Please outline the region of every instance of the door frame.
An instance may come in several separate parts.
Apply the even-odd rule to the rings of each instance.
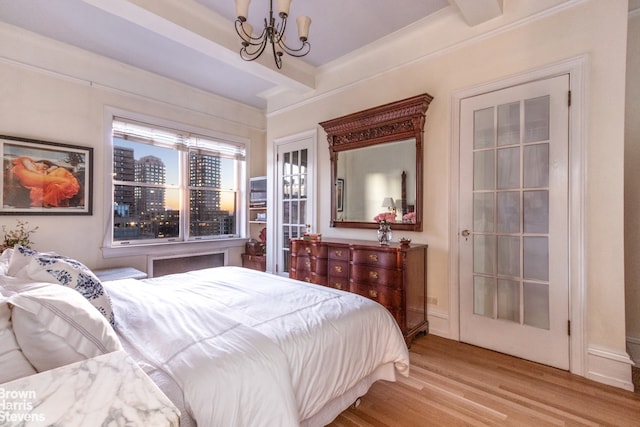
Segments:
[[[585,156],[586,132],[586,111],[585,100],[587,55],[577,57],[495,81],[455,92],[451,96],[450,191],[449,210],[452,214],[450,218],[449,239],[450,254],[449,259],[449,338],[460,341],[459,245],[458,241],[460,229],[459,209],[460,183],[459,177],[460,145],[460,107],[463,99],[537,80],[541,80],[569,73],[569,85],[571,93],[571,107],[569,111],[569,152],[568,156],[569,198],[568,204],[569,298],[568,314],[571,324],[569,358],[570,372],[584,377],[587,356],[586,317],[586,305],[585,230],[586,223],[585,214],[586,161]]]
[[[317,130],[314,129],[287,136],[274,139],[272,155],[273,162],[272,166],[268,172],[268,180],[271,184],[270,190],[272,195],[270,199],[268,197],[267,216],[268,220],[267,233],[267,253],[266,268],[268,272],[279,275],[283,275],[282,266],[277,265],[279,254],[282,248],[278,245],[280,239],[279,234],[275,232],[275,228],[279,224],[278,219],[280,203],[278,176],[278,163],[279,165],[278,153],[279,149],[284,145],[295,143],[310,139],[311,143],[309,148],[308,167],[309,172],[308,177],[311,181],[308,187],[308,192],[307,203],[309,207],[307,219],[315,231],[316,227],[316,218],[317,206],[316,206],[317,194]]]

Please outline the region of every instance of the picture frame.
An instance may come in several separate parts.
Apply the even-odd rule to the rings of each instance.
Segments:
[[[344,201],[344,179],[340,178],[337,179],[336,188],[336,208],[338,212],[343,212],[344,206],[343,207]]]
[[[93,195],[93,148],[60,143],[4,135],[0,135],[0,152],[2,156],[2,190],[0,194],[0,215],[92,215]]]

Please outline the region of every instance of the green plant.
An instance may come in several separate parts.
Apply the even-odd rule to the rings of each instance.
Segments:
[[[20,245],[29,248],[33,243],[30,236],[38,230],[38,226],[31,228],[28,227],[28,221],[16,220],[17,224],[14,229],[8,230],[6,225],[2,225],[3,239],[0,249],[1,252],[8,248],[12,248],[16,245]]]

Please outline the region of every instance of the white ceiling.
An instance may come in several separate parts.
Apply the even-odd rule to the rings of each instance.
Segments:
[[[500,15],[503,0],[293,0],[290,12],[292,21],[287,28],[288,40],[297,40],[295,17],[308,14],[312,20],[309,40],[311,44],[311,54],[299,59],[285,55],[282,70],[276,70],[268,51],[256,62],[241,61],[238,54],[240,43],[234,29],[235,3],[231,0],[0,0],[0,21],[119,61],[261,109],[266,107],[265,93],[284,87],[306,90],[313,89],[315,74],[318,68],[351,54],[369,44],[382,42],[404,28],[446,8],[454,8],[471,26]],[[268,12],[268,0],[252,0],[248,20],[257,29]]]

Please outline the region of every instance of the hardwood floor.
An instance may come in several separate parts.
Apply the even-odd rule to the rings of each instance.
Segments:
[[[373,385],[358,407],[348,409],[329,425],[335,427],[374,426],[389,426],[397,427],[412,426],[640,426],[640,394],[597,383],[564,371],[431,335],[415,339],[411,349],[411,370],[409,378],[403,377],[394,383],[380,381]]]

